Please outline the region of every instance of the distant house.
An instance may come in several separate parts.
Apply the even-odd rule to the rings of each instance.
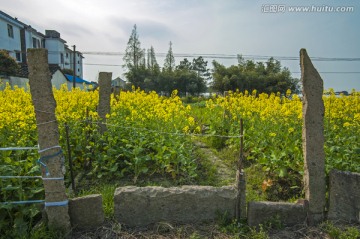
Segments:
[[[126,82],[119,77],[118,77],[114,79],[113,79],[111,83],[111,86],[116,88],[117,87],[122,89],[126,89]]]
[[[0,11],[0,48],[5,50],[19,63],[27,64],[27,49],[32,48],[46,48],[48,51],[48,60],[49,64],[56,64],[62,69],[69,69],[74,71],[76,75],[82,78],[83,76],[83,56],[81,52],[77,51],[75,53],[66,45],[66,41],[60,37],[60,33],[54,30],[46,30],[45,35],[37,31],[37,30],[2,11]],[[75,70],[74,67],[74,57],[75,59]]]

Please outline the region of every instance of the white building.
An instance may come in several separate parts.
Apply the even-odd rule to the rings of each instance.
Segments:
[[[15,17],[15,19],[1,11],[0,12],[0,49],[2,49],[7,50],[12,57],[18,61],[16,62],[20,62],[22,61],[21,50],[21,41],[20,32],[22,28],[23,30],[23,26]]]
[[[41,33],[37,31],[29,25],[27,25],[23,24],[23,28],[20,30],[21,46],[21,53],[22,51],[21,62],[23,63],[27,63],[26,54],[26,50],[30,48],[44,48],[45,46],[45,36]]]
[[[68,48],[65,41],[60,37],[60,33],[54,30],[46,30],[45,35],[37,31],[29,25],[26,24],[18,20],[1,11],[0,12],[0,49],[6,49],[17,62],[26,64],[26,51],[30,48],[46,48],[48,51],[48,58],[49,64],[57,64],[62,69],[69,69],[74,70],[76,75],[82,78],[83,76],[83,55],[77,51],[75,53],[75,71],[73,62],[73,51]]]
[[[83,58],[84,58],[81,52],[77,51],[75,53],[75,62],[76,60],[75,69],[76,67],[75,71],[76,75],[80,77],[81,79],[83,76]],[[73,65],[71,65],[71,69],[73,69]]]

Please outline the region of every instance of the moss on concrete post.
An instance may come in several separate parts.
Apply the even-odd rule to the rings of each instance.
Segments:
[[[29,78],[30,90],[35,111],[38,135],[38,140],[40,157],[42,172],[43,182],[45,190],[45,209],[49,227],[66,233],[70,232],[71,228],[64,182],[62,179],[64,176],[64,160],[63,155],[59,146],[59,133],[58,126],[55,115],[56,102],[53,95],[51,81],[51,77],[48,65],[48,51],[45,49],[28,49],[28,56]]]
[[[100,129],[100,133],[104,133],[107,129],[106,125],[102,123],[106,121],[106,115],[111,113],[110,112],[110,108],[111,88],[111,83],[112,73],[108,72],[100,72],[99,75],[99,97],[98,114],[100,118],[101,122],[99,125]]]
[[[308,225],[316,225],[324,220],[324,212],[326,201],[325,161],[324,144],[324,104],[322,99],[323,91],[323,81],[317,71],[314,67],[305,49],[300,49],[300,61],[302,78],[303,92],[303,124],[302,135],[303,147],[304,165],[305,167],[304,174],[305,196],[309,203],[308,218]]]

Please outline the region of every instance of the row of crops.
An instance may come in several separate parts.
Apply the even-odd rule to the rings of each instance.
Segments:
[[[61,146],[66,150],[65,123],[69,126],[71,151],[75,174],[86,172],[86,177],[91,180],[110,181],[130,177],[135,184],[139,178],[154,177],[164,177],[179,184],[199,181],[199,162],[194,153],[194,140],[202,140],[215,150],[229,149],[235,152],[239,151],[239,137],[220,137],[224,136],[239,136],[240,118],[244,118],[244,129],[246,165],[257,165],[269,186],[276,184],[283,184],[301,194],[303,167],[301,137],[302,115],[302,103],[300,97],[289,92],[286,96],[275,94],[266,94],[230,92],[226,97],[219,96],[206,99],[196,104],[184,104],[175,91],[170,97],[161,97],[154,92],[146,93],[137,88],[111,98],[111,112],[107,117],[107,131],[103,135],[99,134],[97,109],[98,101],[98,91],[85,92],[77,89],[70,92],[65,89],[54,90],[54,95],[57,103],[56,114],[59,125]],[[360,171],[360,93],[353,91],[350,96],[336,96],[332,94],[324,96],[325,110],[325,133],[326,171],[334,168],[356,172]],[[29,147],[37,145],[37,137],[35,115],[30,93],[21,89],[6,89],[0,92],[0,147]],[[0,151],[0,175],[16,175],[29,176],[40,175],[40,167],[36,162],[39,156],[36,150],[12,151]],[[14,179],[0,179],[0,202],[43,199],[44,194],[40,180]],[[0,230],[14,226],[20,231],[28,230],[30,221],[37,221],[39,206],[0,204]],[[66,184],[71,181],[66,174]]]

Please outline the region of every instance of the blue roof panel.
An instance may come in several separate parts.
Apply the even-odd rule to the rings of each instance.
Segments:
[[[87,84],[91,85],[89,84],[94,84],[81,78],[76,76],[75,78],[75,82],[78,83],[83,84],[83,83]],[[73,82],[73,76],[71,75],[65,74],[65,78],[66,77],[68,81]]]

